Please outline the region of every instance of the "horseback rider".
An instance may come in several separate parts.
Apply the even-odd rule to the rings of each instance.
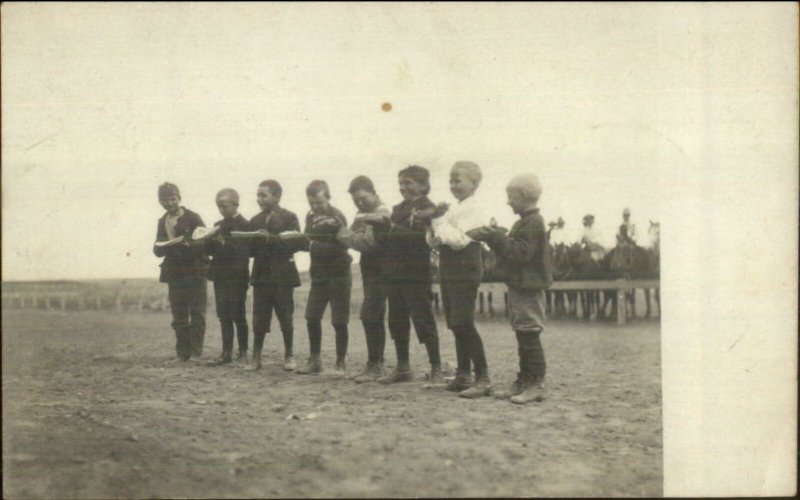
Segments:
[[[588,214],[583,217],[583,222],[584,230],[581,239],[581,244],[588,248],[590,250],[592,259],[598,261],[602,259],[606,253],[604,248],[600,242],[600,236],[596,229],[594,229],[594,215]]]
[[[564,229],[565,225],[565,222],[563,218],[559,216],[557,221],[552,221],[548,223],[549,230],[547,231],[549,243],[554,247],[560,244],[566,244],[565,233]]]
[[[626,207],[623,211],[623,222],[620,226],[616,237],[618,245],[636,246],[636,231],[635,224],[630,221],[631,210]]]

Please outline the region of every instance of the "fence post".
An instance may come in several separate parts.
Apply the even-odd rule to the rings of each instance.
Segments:
[[[626,309],[625,286],[626,280],[617,280],[617,323],[623,326],[626,322]]]

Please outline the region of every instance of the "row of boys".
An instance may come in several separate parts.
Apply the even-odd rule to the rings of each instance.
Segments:
[[[410,328],[413,323],[418,340],[427,347],[431,384],[443,383],[437,326],[432,311],[430,248],[439,248],[441,290],[447,325],[454,335],[458,372],[445,388],[469,399],[492,393],[484,347],[474,322],[474,305],[482,275],[480,242],[486,242],[496,253],[507,278],[511,322],[518,341],[519,373],[515,382],[495,395],[520,403],[542,400],[545,360],[541,340],[545,316],[544,291],[552,281],[545,225],[537,205],[542,189],[535,175],[517,175],[507,186],[508,204],[520,218],[510,230],[483,223],[483,215],[473,196],[483,177],[479,165],[463,161],[454,164],[450,173],[450,189],[458,204],[432,203],[427,196],[430,190],[429,171],[413,164],[398,173],[399,190],[403,200],[390,211],[380,200],[369,177],[357,176],[348,188],[358,212],[349,228],[343,214],[331,205],[328,184],[317,179],[305,189],[310,209],[302,234],[297,216],[280,206],[282,187],[271,179],[260,183],[256,199],[262,211],[248,221],[238,212],[239,196],[232,188],[219,191],[216,201],[223,219],[215,224],[213,238],[193,239],[196,229],[205,225],[198,215],[182,206],[178,187],[167,182],[159,187],[159,199],[166,212],[159,222],[154,253],[163,258],[160,281],[168,283],[178,360],[201,356],[205,326],[206,277],[214,283],[216,305],[222,331],[222,356],[212,364],[232,362],[234,324],[238,338],[238,358],[246,362],[249,338],[244,302],[249,284],[253,286],[253,351],[248,370],[260,370],[263,344],[274,312],[280,324],[285,348],[284,369],[307,374],[321,373],[321,318],[329,303],[336,337],[336,370],[345,371],[351,279],[349,249],[359,250],[364,293],[360,316],[366,336],[368,363],[355,381],[393,383],[413,380],[409,359]],[[293,289],[301,284],[293,256],[298,250],[311,252],[311,285],[305,313],[310,349],[308,362],[298,369],[293,359]],[[386,375],[383,356],[386,336],[384,325],[387,301],[389,333],[395,345],[397,365]],[[251,239],[238,238],[237,232],[250,232]],[[249,258],[255,260],[250,274]]]

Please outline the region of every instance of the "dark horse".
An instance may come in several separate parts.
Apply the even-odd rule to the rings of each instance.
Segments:
[[[647,279],[658,279],[658,253],[633,244],[619,244],[606,255],[600,265],[606,275],[606,279],[624,279],[628,280]],[[635,317],[635,290],[625,290],[626,309],[628,316]],[[613,310],[615,315],[617,296],[612,293],[606,293],[605,301],[602,307],[605,310],[609,302],[613,302]],[[645,292],[647,310],[645,314],[648,318],[651,314],[650,291],[648,288]],[[660,311],[660,297],[657,291],[656,298],[659,304]]]
[[[563,243],[558,243],[555,245],[549,245],[549,250],[551,253],[551,260],[553,267],[553,277],[555,281],[566,281],[574,279],[575,272],[570,256],[570,247]],[[547,304],[548,310],[554,317],[573,316],[577,316],[577,292],[573,291],[547,291]]]

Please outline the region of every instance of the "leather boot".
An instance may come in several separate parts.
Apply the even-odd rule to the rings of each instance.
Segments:
[[[231,363],[232,361],[232,354],[229,352],[223,351],[221,355],[218,359],[207,362],[207,366],[218,366]]]
[[[508,388],[501,390],[495,392],[495,398],[500,399],[508,399],[521,393],[522,393],[525,388],[525,381],[522,373],[518,372],[516,380],[511,384]]]
[[[301,374],[318,374],[323,371],[322,366],[320,355],[311,355],[308,359],[306,365],[296,370],[296,373]]]
[[[247,362],[247,351],[246,349],[242,350],[240,349],[235,360],[237,363],[246,364]]]
[[[469,372],[464,372],[460,371],[456,373],[455,378],[446,385],[445,390],[452,392],[460,392],[465,390],[469,388],[472,384],[472,378]]]
[[[246,371],[259,371],[262,367],[261,350],[253,350],[252,358],[251,363],[247,365],[244,369]]]
[[[390,373],[378,379],[378,382],[386,384],[391,384],[401,382],[408,382],[413,380],[413,372],[408,364],[399,365]]]
[[[429,380],[429,384],[439,384],[444,383],[444,378],[442,372],[441,365],[440,363],[436,363],[431,365],[431,370]]]
[[[459,393],[459,397],[473,399],[485,396],[489,396],[491,393],[491,383],[488,375],[482,373],[469,388]]]
[[[536,377],[528,375],[524,390],[520,393],[510,398],[512,403],[521,404],[526,404],[532,402],[536,402],[543,401],[545,396],[544,380],[543,377]]]
[[[363,372],[354,378],[355,383],[363,383],[375,381],[384,376],[385,376],[385,372],[383,368],[383,364],[380,362],[368,362]]]
[[[286,371],[294,371],[298,368],[295,361],[293,355],[290,354],[285,356],[283,369]]]

